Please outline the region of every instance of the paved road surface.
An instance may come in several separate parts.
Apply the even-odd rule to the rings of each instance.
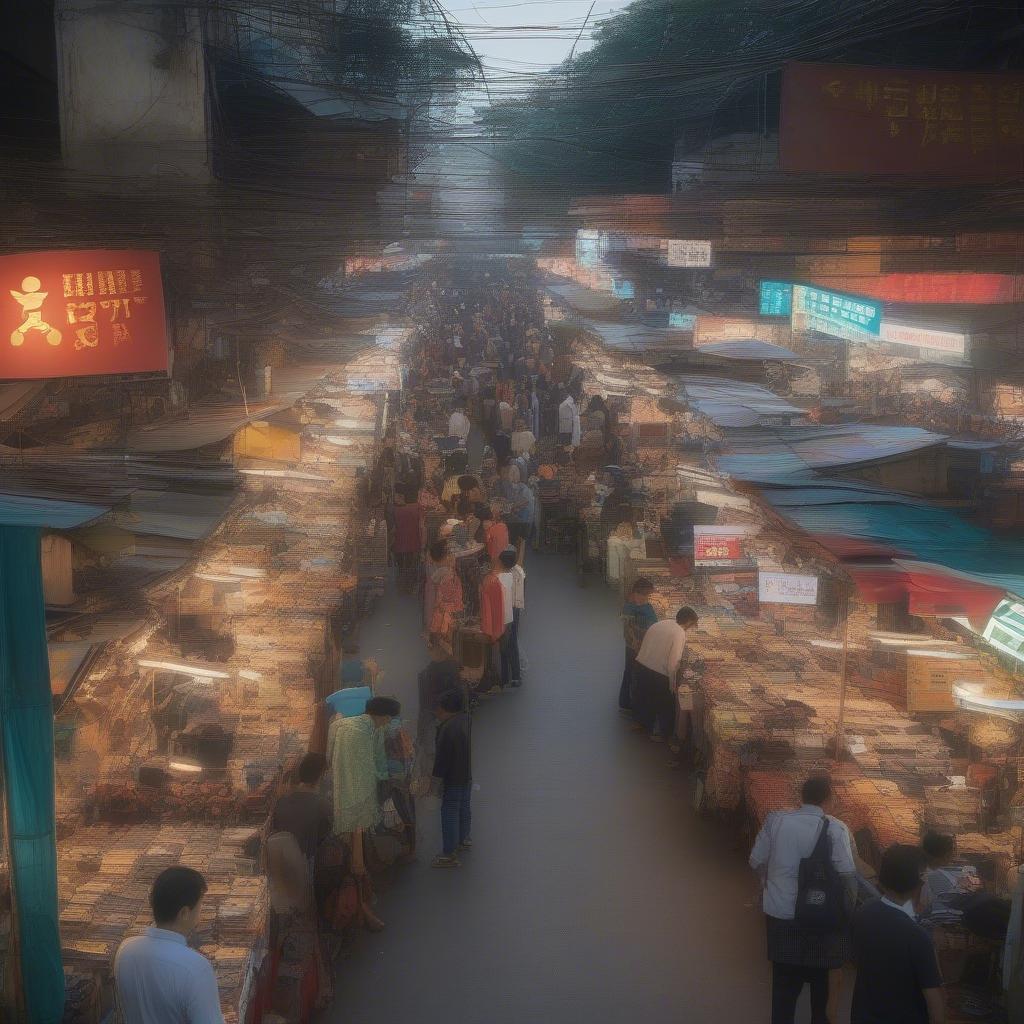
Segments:
[[[767,1020],[768,980],[759,915],[750,906],[752,887],[745,864],[723,830],[695,818],[688,809],[685,777],[666,768],[666,749],[628,732],[615,707],[621,668],[621,633],[614,596],[602,585],[579,589],[568,563],[554,555],[531,558],[522,644],[529,666],[523,689],[487,702],[475,716],[474,848],[459,871],[433,871],[428,864],[440,846],[435,806],[421,806],[420,862],[404,870],[378,907],[387,931],[361,937],[353,957],[341,964],[336,1003],[323,1019],[368,1024],[532,1024],[536,1022],[579,1022],[583,1024],[752,1024]],[[363,631],[363,652],[377,657],[386,672],[379,692],[397,696],[413,712],[416,670],[424,664],[416,600],[390,593]]]

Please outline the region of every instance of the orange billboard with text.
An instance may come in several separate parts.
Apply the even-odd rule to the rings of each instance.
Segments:
[[[784,172],[852,175],[919,176],[924,184],[934,177],[971,180],[1003,180],[1024,178],[1024,75],[1009,73],[969,73],[819,64],[789,63],[784,69],[780,118],[780,163]]]
[[[38,251],[0,257],[0,379],[36,379],[115,374],[168,372],[168,345],[159,256],[156,252],[127,250]]]

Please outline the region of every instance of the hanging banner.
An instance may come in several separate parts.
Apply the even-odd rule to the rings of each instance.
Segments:
[[[971,180],[1019,180],[1024,174],[1024,76],[1014,73],[969,73],[831,64],[788,63],[783,74],[780,120],[780,165],[784,172],[914,176],[923,182],[936,178]]]
[[[41,251],[0,257],[0,379],[41,379],[167,371],[169,363],[167,333],[159,258],[157,252],[124,250]]]
[[[600,231],[588,229],[578,229],[576,236],[576,262],[583,267],[595,267],[600,265],[601,259],[601,252]]]
[[[818,593],[818,577],[814,576],[772,572],[758,572],[758,586],[759,602],[801,605],[816,605]]]
[[[715,526],[696,525],[692,528],[694,532],[694,566],[717,567],[734,565],[744,560],[744,539],[746,532],[741,528],[726,526]]]
[[[985,273],[893,273],[876,276],[834,278],[822,283],[827,287],[836,287],[884,302],[902,302],[920,304],[1010,304],[1024,301],[1024,275]]]
[[[771,316],[790,317],[792,310],[793,285],[787,282],[771,281],[760,281],[760,294],[759,313],[763,316]]]
[[[682,268],[710,268],[712,264],[712,242],[705,240],[684,240],[672,239],[667,241],[666,260],[668,266]]]
[[[890,344],[914,347],[961,356],[966,354],[968,339],[966,335],[906,325],[882,322],[880,336],[881,340]]]
[[[794,285],[793,290],[793,329],[814,330],[833,337],[856,341],[862,341],[878,337],[881,327],[881,303],[869,299],[802,285]]]

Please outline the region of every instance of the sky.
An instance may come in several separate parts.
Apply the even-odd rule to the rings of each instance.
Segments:
[[[583,33],[576,45],[576,54],[589,47],[592,29],[600,19],[628,6],[628,0],[568,0],[475,0],[447,0],[445,5],[449,13],[458,20],[469,41],[481,58],[492,84],[500,85],[514,79],[539,73],[559,64],[569,55],[583,27]],[[592,5],[594,10],[586,20]]]

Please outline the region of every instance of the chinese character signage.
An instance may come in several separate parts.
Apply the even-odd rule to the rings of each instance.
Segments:
[[[813,330],[835,337],[858,341],[866,341],[879,336],[881,328],[881,303],[875,300],[834,292],[817,287],[794,285],[793,290],[793,326],[798,329]]]
[[[618,298],[624,300],[631,300],[635,298],[635,293],[634,282],[627,280],[613,280],[613,294]]]
[[[706,240],[681,240],[673,239],[667,241],[667,250],[666,261],[668,266],[686,268],[710,268],[712,264],[712,251],[711,242]]]
[[[968,337],[962,334],[887,322],[881,324],[881,340],[890,344],[913,347],[963,357],[966,353]]]
[[[693,330],[697,317],[693,314],[686,314],[679,312],[670,312],[668,324],[669,327],[687,330]]]
[[[85,250],[81,251],[50,251],[0,256],[0,379],[37,379],[168,371],[167,333],[158,253],[145,251]]]
[[[760,281],[760,295],[759,314],[765,316],[773,316],[790,317],[792,310],[792,284],[786,282],[770,281]]]
[[[732,527],[694,525],[694,565],[699,566],[729,566],[744,560],[744,530]]]
[[[1024,76],[1012,73],[966,73],[819,64],[788,63],[783,78],[780,125],[780,160],[783,171],[859,175],[905,175],[983,180],[1019,180],[1024,174]]]
[[[922,304],[1010,304],[1024,301],[1024,275],[990,273],[952,272],[948,273],[893,273],[874,276],[853,276],[829,279],[827,285],[887,302],[900,302]]]
[[[803,605],[816,605],[818,592],[818,576],[799,575],[773,572],[759,572],[759,601],[765,603],[773,603]]]

